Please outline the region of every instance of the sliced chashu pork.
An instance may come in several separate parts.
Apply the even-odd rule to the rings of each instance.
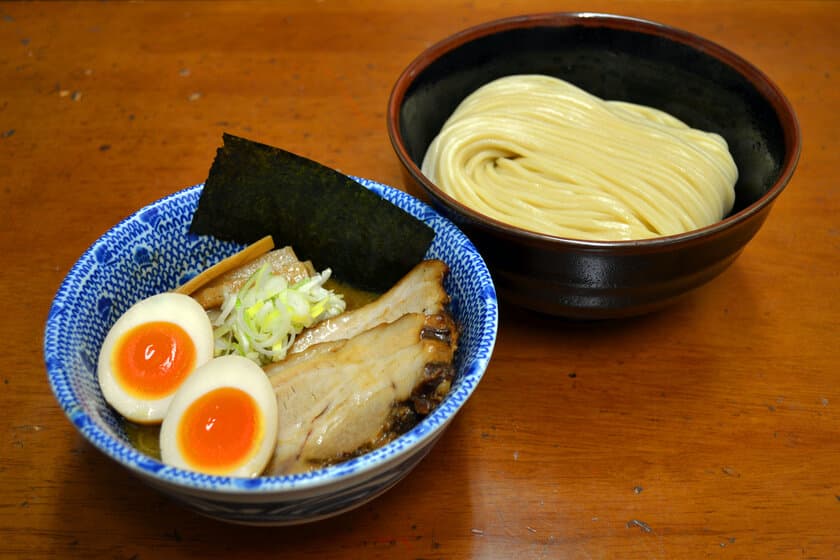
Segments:
[[[314,344],[329,341],[350,338],[381,323],[392,322],[405,313],[419,313],[430,315],[442,313],[449,300],[443,286],[443,279],[449,268],[442,260],[430,259],[421,262],[417,265],[389,290],[374,301],[364,306],[324,321],[298,335],[295,341],[290,348],[289,353],[299,353]]]
[[[453,323],[447,315],[427,316],[421,313],[409,313],[390,323],[384,323],[348,339],[317,344],[264,368],[277,394],[279,409],[279,429],[276,450],[266,474],[274,475],[301,472],[351,456],[360,449],[372,446],[388,430],[395,408],[415,395],[422,402],[435,393],[434,386],[441,383],[448,390],[455,344]]]
[[[309,277],[316,273],[310,261],[300,261],[291,247],[287,247],[271,251],[255,259],[216,278],[191,294],[205,309],[210,309],[220,307],[224,300],[225,294],[238,291],[245,283],[258,269],[268,262],[272,273],[283,275],[291,284]]]

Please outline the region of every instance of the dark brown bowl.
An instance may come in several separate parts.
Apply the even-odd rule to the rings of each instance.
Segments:
[[[732,52],[696,35],[657,23],[615,15],[580,13],[524,15],[485,23],[450,36],[421,53],[400,75],[389,98],[387,123],[392,145],[402,164],[406,181],[418,185],[428,196],[430,203],[464,230],[485,258],[502,299],[541,312],[573,318],[607,318],[641,314],[660,308],[714,278],[730,265],[760,228],[773,203],[792,177],[800,152],[800,132],[794,111],[782,92],[756,67]],[[723,135],[739,169],[734,210],[719,223],[683,234],[638,241],[608,242],[578,240],[545,235],[506,225],[468,208],[444,193],[419,170],[426,148],[461,100],[480,86],[504,75],[537,72],[565,79],[602,98],[627,101],[652,106],[668,112],[692,126]]]

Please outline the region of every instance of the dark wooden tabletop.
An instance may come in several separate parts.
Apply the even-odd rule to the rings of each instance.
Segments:
[[[840,190],[837,171],[840,134],[840,3],[825,1],[457,1],[444,0],[344,2],[325,0],[284,2],[0,3],[0,291],[4,313],[0,359],[0,558],[197,558],[840,558]],[[755,239],[723,275],[662,312],[629,320],[583,323],[542,317],[502,304],[496,352],[478,390],[427,458],[392,491],[349,514],[293,528],[250,528],[223,524],[186,511],[114,464],[82,438],[60,410],[49,388],[42,359],[43,330],[51,298],[76,258],[115,222],[157,198],[204,180],[223,130],[282,147],[343,171],[408,190],[387,136],[384,113],[391,88],[402,69],[429,44],[468,26],[511,14],[581,9],[636,16],[671,24],[714,40],[757,65],[786,92],[799,116],[804,146],[798,170]]]

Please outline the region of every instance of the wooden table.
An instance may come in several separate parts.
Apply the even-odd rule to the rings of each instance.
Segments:
[[[0,3],[0,281],[3,309],[0,399],[0,555],[4,558],[348,558],[840,558],[840,193],[836,155],[840,141],[840,2],[511,1],[385,0],[347,3],[326,0],[267,3]],[[123,217],[161,196],[204,180],[223,130],[274,144],[353,174],[405,188],[384,127],[386,103],[394,80],[411,59],[431,43],[469,25],[512,14],[582,9],[643,17],[678,26],[721,43],[762,68],[786,93],[799,114],[804,149],[797,172],[761,231],[734,265],[716,280],[660,313],[623,321],[576,323],[536,316],[502,304],[498,345],[483,383],[431,454],[391,492],[350,514],[297,528],[250,528],[223,524],[188,512],[114,465],[80,436],[59,409],[48,387],[40,348],[50,299],[74,261],[100,234]]]

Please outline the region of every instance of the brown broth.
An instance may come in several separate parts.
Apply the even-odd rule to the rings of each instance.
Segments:
[[[156,459],[161,460],[161,455],[159,441],[160,425],[146,425],[138,424],[123,418],[123,427],[127,437],[132,446],[141,452]]]
[[[346,311],[351,311],[372,302],[378,298],[381,294],[357,289],[349,285],[330,278],[325,282],[324,287],[342,295],[346,304]]]

